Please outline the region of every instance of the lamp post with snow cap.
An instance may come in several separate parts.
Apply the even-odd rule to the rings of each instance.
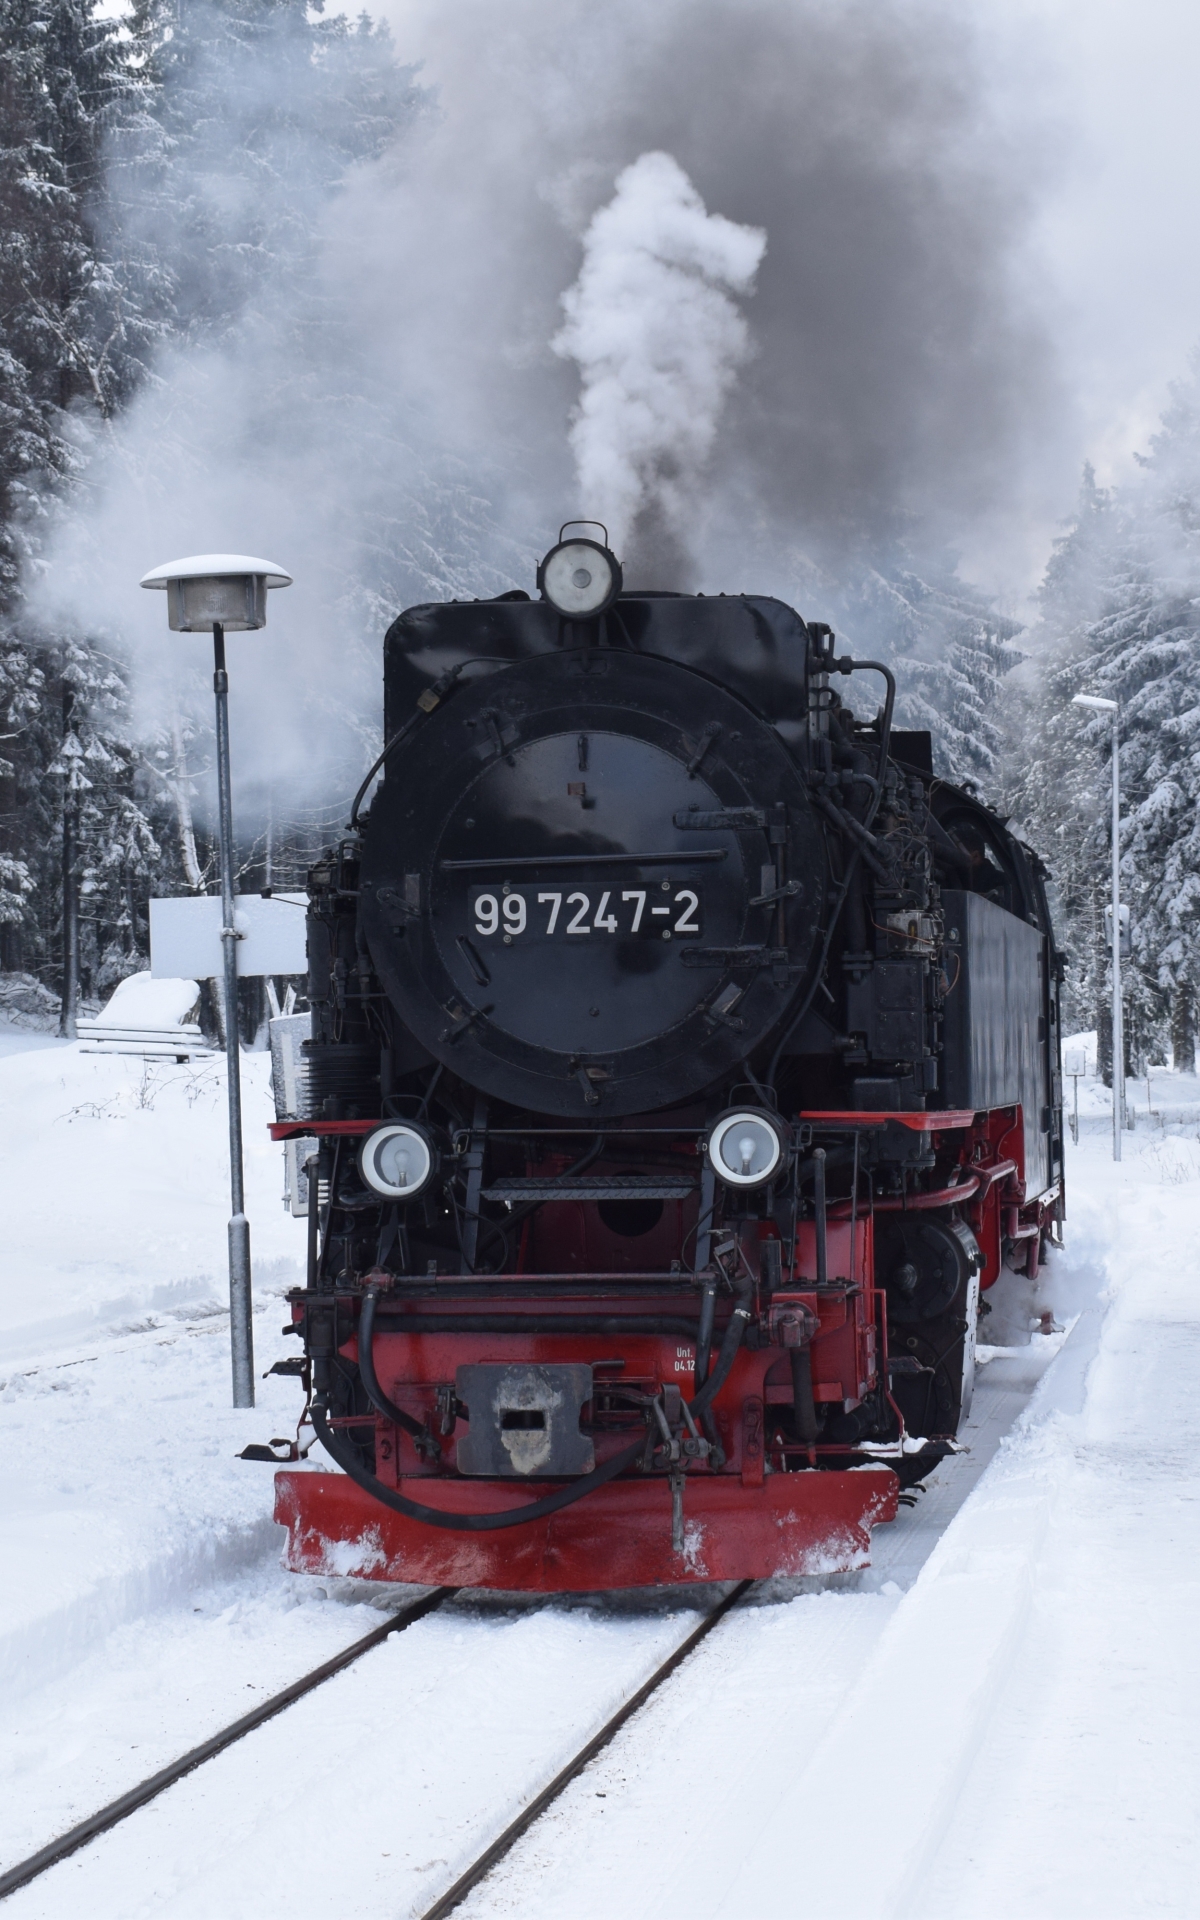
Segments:
[[[1115,1162],[1122,1159],[1122,1135],[1125,1124],[1125,1100],[1121,950],[1119,807],[1119,703],[1111,699],[1080,694],[1073,697],[1073,704],[1099,712],[1112,713],[1111,923],[1113,1062],[1113,1155]]]
[[[155,568],[141,578],[141,587],[166,590],[170,631],[212,632],[214,648],[219,840],[221,875],[224,1009],[230,1144],[231,1217],[228,1226],[233,1404],[237,1409],[254,1406],[251,1273],[248,1219],[245,1215],[237,1006],[237,933],[234,922],[234,867],[225,632],[258,630],[266,624],[267,589],[290,586],[292,577],[273,563],[241,555],[212,554],[190,557]]]

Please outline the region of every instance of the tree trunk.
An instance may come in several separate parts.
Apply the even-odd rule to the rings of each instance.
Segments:
[[[1099,1008],[1097,1014],[1097,1070],[1104,1086],[1111,1088],[1112,1084],[1113,1044],[1113,1029],[1111,1000],[1106,998]]]
[[[63,802],[61,879],[62,901],[62,990],[59,1035],[70,1040],[77,1039],[77,1015],[79,988],[79,912],[77,858],[78,797],[73,778],[73,767],[70,763],[64,781]],[[74,704],[74,689],[64,684],[62,700],[63,730],[64,736],[73,730],[71,723]]]
[[[1185,982],[1177,985],[1173,991],[1171,1006],[1171,1039],[1175,1071],[1191,1074],[1195,1071],[1196,1037],[1195,1028],[1195,1006],[1193,990],[1190,984]]]
[[[1139,1008],[1126,1000],[1124,1010],[1124,1045],[1126,1078],[1139,1078],[1144,1066],[1144,1050],[1142,1038],[1142,1021]]]
[[[182,862],[188,884],[197,894],[205,892],[204,876],[198,858],[190,799],[186,785],[187,776],[185,747],[180,719],[176,711],[172,724],[172,734],[175,759],[175,767],[172,789],[177,819]]]

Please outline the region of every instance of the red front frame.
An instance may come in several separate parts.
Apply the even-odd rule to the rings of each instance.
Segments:
[[[792,1402],[791,1362],[784,1346],[767,1345],[742,1349],[712,1409],[726,1464],[719,1474],[697,1464],[685,1479],[683,1555],[672,1550],[671,1495],[665,1475],[621,1477],[547,1518],[491,1532],[459,1533],[397,1515],[344,1475],[299,1469],[276,1475],[276,1518],[289,1530],[284,1563],[295,1571],[506,1590],[576,1591],[845,1571],[867,1564],[872,1527],[896,1517],[899,1480],[884,1464],[838,1468],[851,1449],[821,1444],[809,1456],[773,1428],[772,1411]],[[850,1218],[845,1205],[830,1208],[826,1272],[842,1290],[816,1294],[815,1227],[803,1224],[776,1304],[807,1310],[819,1323],[810,1348],[815,1402],[852,1409],[871,1388],[886,1362],[882,1297],[874,1287],[873,1212],[957,1205],[981,1244],[984,1287],[998,1279],[1005,1242],[1025,1247],[1034,1273],[1042,1237],[1061,1213],[1060,1191],[1025,1197],[1022,1112],[1014,1107],[987,1113],[807,1113],[799,1116],[816,1134],[895,1123],[930,1136],[939,1161],[936,1188],[881,1200]],[[470,1361],[603,1362],[619,1346],[626,1380],[650,1394],[669,1384],[690,1390],[696,1351],[687,1337],[633,1332],[605,1338],[553,1332],[553,1274],[524,1273],[508,1309],[529,1318],[529,1333],[412,1332],[382,1326],[374,1342],[375,1367],[385,1391],[419,1419],[433,1412],[437,1388]],[[556,1483],[458,1477],[451,1435],[435,1472],[398,1428],[380,1418],[374,1425],[379,1479],[419,1503],[463,1514],[501,1511],[533,1502]],[[363,1133],[375,1121],[283,1123],[271,1133]],[[596,1434],[598,1464],[628,1442],[628,1431]],[[353,1338],[341,1348],[348,1359],[358,1358]],[[645,1275],[648,1305],[657,1276]]]

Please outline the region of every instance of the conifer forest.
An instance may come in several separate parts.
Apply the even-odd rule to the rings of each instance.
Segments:
[[[382,245],[376,210],[420,160],[439,123],[438,95],[386,23],[316,11],[297,0],[142,0],[118,19],[86,0],[0,0],[0,967],[62,1000],[65,1018],[147,964],[150,896],[215,890],[211,707],[202,653],[167,686],[127,637],[105,567],[115,518],[176,488],[202,502],[214,468],[255,449],[239,499],[243,552],[269,551],[278,519],[254,517],[255,487],[311,501],[321,550],[276,556],[311,584],[320,616],[277,703],[256,683],[261,737],[286,728],[290,745],[241,765],[236,806],[242,888],[301,885],[307,861],[344,823],[344,806],[378,744],[378,660],[382,633],[405,604],[531,586],[534,561],[572,503],[521,386],[533,348],[519,336],[504,349],[507,386],[482,437],[439,395],[419,258],[381,283],[378,301],[422,332],[421,366],[380,350],[363,261]],[[1036,597],[1018,617],[971,583],[952,548],[904,508],[842,515],[819,539],[756,496],[746,461],[730,485],[741,518],[672,578],[676,542],[667,528],[665,584],[775,592],[836,628],[847,646],[904,666],[898,724],[932,730],[937,772],[973,784],[1035,849],[1049,869],[1067,967],[1068,1029],[1099,1027],[1104,1052],[1109,992],[1103,914],[1109,884],[1108,719],[1071,707],[1081,689],[1121,701],[1122,867],[1134,938],[1126,982],[1128,1070],[1164,1059],[1192,1068],[1200,949],[1200,369],[1184,370],[1132,482],[1107,489],[1085,470],[1072,522],[1061,528]],[[227,445],[216,450],[204,380],[224,381]],[[126,576],[132,606],[139,572],[167,558],[150,532]],[[549,382],[566,379],[550,316],[539,345]],[[202,552],[214,544],[199,508],[177,546]],[[308,673],[317,644],[333,649],[334,676]],[[767,262],[778,256],[779,225],[767,214]],[[501,324],[518,304],[510,290],[496,303]],[[764,330],[763,366],[778,349]]]

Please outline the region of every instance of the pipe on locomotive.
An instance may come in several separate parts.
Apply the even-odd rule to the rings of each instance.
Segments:
[[[310,1408],[313,1427],[324,1449],[352,1480],[384,1505],[406,1517],[448,1531],[481,1532],[505,1529],[552,1515],[612,1481],[644,1452],[646,1439],[642,1436],[590,1473],[529,1504],[500,1512],[458,1515],[411,1500],[385,1484],[358,1460],[352,1448],[343,1444],[328,1423],[328,1392],[316,1393]],[[728,1376],[740,1348],[750,1316],[750,1282],[748,1278],[737,1288],[737,1297],[712,1374],[686,1407],[694,1423],[702,1421]],[[370,1350],[373,1328],[373,1311],[364,1341],[362,1317],[359,1324],[359,1367],[362,1374],[365,1351],[367,1368],[374,1378],[373,1359]]]
[[[875,671],[883,676],[887,688],[880,728],[880,748],[876,786],[862,828],[869,833],[881,803],[888,758],[896,694],[895,675],[884,663],[873,661],[855,661],[848,656],[835,659],[821,651],[818,657],[821,669],[848,675],[856,671]],[[765,1078],[768,1087],[773,1087],[779,1064],[794,1033],[808,1013],[824,975],[825,965],[842,909],[856,873],[863,848],[856,846],[848,861],[845,875],[832,909],[811,985],[773,1052]]]

